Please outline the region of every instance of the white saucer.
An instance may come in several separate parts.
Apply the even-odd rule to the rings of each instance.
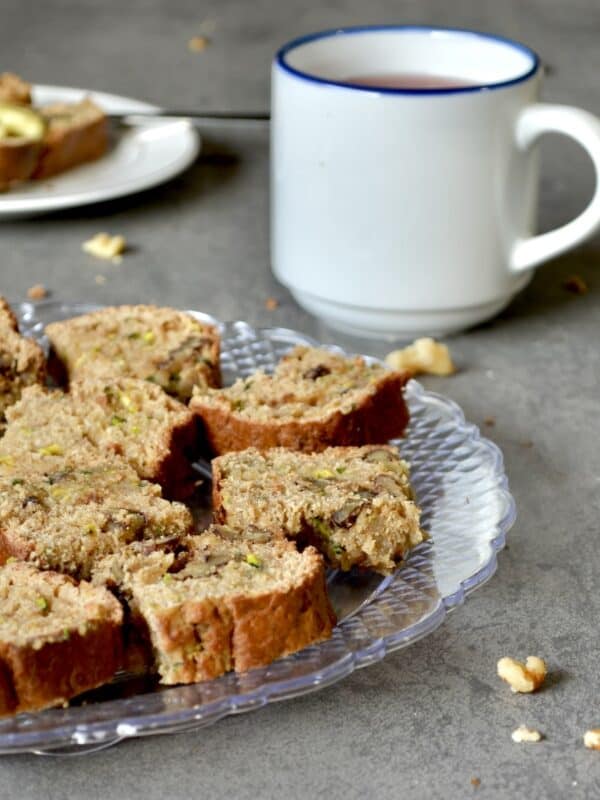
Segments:
[[[81,166],[46,180],[25,183],[0,195],[0,218],[34,215],[88,204],[124,196],[161,184],[183,171],[195,160],[200,150],[200,137],[195,127],[186,120],[167,121],[161,120],[123,130],[113,142],[110,151],[96,162]],[[35,85],[34,90],[34,105],[58,102],[76,102],[87,95],[108,113],[138,112],[159,110],[157,106],[121,96],[75,88]]]

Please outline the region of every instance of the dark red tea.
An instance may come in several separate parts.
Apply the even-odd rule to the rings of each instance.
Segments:
[[[456,77],[429,74],[409,73],[382,73],[345,77],[344,82],[375,88],[408,89],[437,89],[460,88],[475,85],[472,81]]]

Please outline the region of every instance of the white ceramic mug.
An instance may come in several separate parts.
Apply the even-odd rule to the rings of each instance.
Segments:
[[[289,42],[277,53],[272,70],[271,240],[273,272],[303,307],[338,329],[361,335],[392,338],[422,333],[441,334],[466,328],[495,315],[529,281],[534,267],[581,242],[600,226],[600,122],[584,110],[537,102],[542,74],[539,58],[528,48],[504,38],[467,31],[404,26],[347,29],[318,33]],[[533,236],[538,188],[538,163],[534,144],[541,134],[554,131],[572,137],[590,153],[598,183],[592,201],[576,219],[551,232]],[[471,81],[473,85],[442,89],[388,89],[352,84],[347,77],[395,73],[433,74]]]

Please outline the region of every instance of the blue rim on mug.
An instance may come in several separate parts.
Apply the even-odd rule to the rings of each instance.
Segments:
[[[395,25],[354,26],[343,28],[329,29],[299,37],[286,43],[277,51],[274,61],[279,67],[293,76],[312,83],[373,93],[395,95],[440,95],[469,93],[506,88],[527,80],[537,73],[541,63],[538,55],[524,44],[502,36],[469,29],[419,25]],[[390,32],[394,31],[442,33],[467,35],[506,45],[527,55],[531,60],[531,66],[525,73],[509,80],[485,84],[476,84],[465,86],[437,88],[402,88],[380,87],[324,78],[312,74],[292,67],[286,60],[287,54],[303,45],[320,39],[365,33]]]

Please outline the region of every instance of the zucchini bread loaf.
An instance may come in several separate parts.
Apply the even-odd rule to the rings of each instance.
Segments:
[[[159,486],[143,481],[127,464],[98,463],[80,468],[69,467],[42,474],[29,472],[26,467],[15,467],[11,476],[0,478],[0,564],[11,558],[27,561],[43,569],[51,569],[81,578],[88,578],[96,561],[103,556],[114,552],[133,541],[186,535],[192,532],[193,524],[191,513],[184,505],[162,499]]]
[[[403,387],[408,377],[403,373],[391,371],[379,365],[367,365],[362,357],[346,357],[321,349],[298,346],[282,359],[272,376],[260,371],[247,378],[238,380],[230,387],[218,391],[196,386],[190,406],[201,418],[210,447],[216,455],[253,446],[261,450],[281,446],[306,452],[320,451],[331,445],[358,445],[383,442],[401,435],[408,421],[408,412],[403,396]]]
[[[12,474],[16,465],[27,464],[29,469],[45,472],[66,465],[88,464],[107,459],[124,460],[137,471],[140,477],[160,483],[169,496],[183,497],[193,489],[193,476],[188,460],[197,446],[197,424],[193,413],[185,406],[167,395],[158,387],[142,380],[122,378],[114,381],[107,380],[74,382],[70,394],[33,387],[24,390],[20,402],[8,409],[6,434],[0,442],[0,474]]]
[[[215,387],[220,385],[219,356],[219,335],[214,327],[201,322],[185,312],[148,305],[111,307],[48,325],[46,331],[52,347],[51,366],[56,377],[71,380],[81,377],[111,377],[126,376],[140,378],[157,384],[184,403],[190,399],[194,385]]]
[[[390,572],[409,549],[423,541],[424,535],[419,523],[420,513],[414,501],[409,481],[409,466],[401,460],[395,448],[387,446],[366,446],[358,448],[330,448],[319,454],[305,454],[279,448],[262,452],[252,449],[222,456],[213,460],[213,500],[215,520],[239,530],[254,525],[264,530],[282,531],[285,535],[316,546],[324,555],[329,565],[347,570],[354,566],[369,568],[385,574]]]
[[[116,587],[132,608],[132,618],[146,625],[161,680],[164,684],[189,683],[216,677],[230,670],[244,671],[261,666],[330,636],[335,619],[326,594],[324,565],[321,556],[311,547],[299,553],[290,541],[260,531],[234,532],[222,526],[213,526],[202,534],[186,538],[173,549],[154,548],[148,543],[135,543],[122,551],[101,561],[94,574],[94,581]]]
[[[18,330],[17,320],[12,310],[4,298],[0,296],[0,434],[4,431],[6,420],[6,409],[18,401],[24,388],[33,384],[42,384],[45,379],[45,358],[42,350],[35,340],[21,336]]]
[[[42,572],[27,564],[16,562],[0,566],[0,716],[62,704],[78,694],[108,682],[113,676],[121,661],[121,638],[122,610],[118,601],[106,589],[83,582],[78,585],[68,577],[51,572]]]

